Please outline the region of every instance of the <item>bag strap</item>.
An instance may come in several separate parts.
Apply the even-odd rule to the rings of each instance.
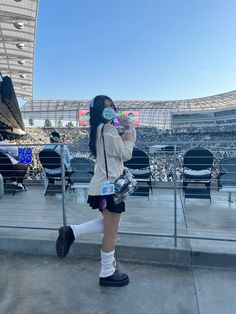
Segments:
[[[101,134],[102,134],[103,146],[104,152],[105,166],[106,170],[107,182],[108,180],[108,172],[107,161],[105,148],[104,133],[104,129],[105,123],[102,127]]]

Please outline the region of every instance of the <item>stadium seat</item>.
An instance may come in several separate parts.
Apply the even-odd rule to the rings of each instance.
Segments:
[[[185,198],[189,198],[210,199],[211,202],[210,186],[211,182],[213,161],[213,154],[207,149],[201,148],[197,148],[191,149],[186,152],[184,156],[183,165],[183,190]],[[188,184],[192,184],[192,187],[189,187]]]
[[[18,177],[21,175],[17,170],[13,168],[13,166],[12,162],[10,158],[7,154],[3,149],[0,149],[0,172],[3,178],[4,186],[4,193],[12,193],[13,195],[18,191],[22,191],[22,188],[21,188],[14,184],[8,182],[8,181],[12,181],[12,179],[17,180],[17,176]],[[23,183],[22,184],[22,185],[25,191],[27,190]]]
[[[44,170],[45,174],[48,179],[53,179],[57,181],[61,181],[61,168],[61,158],[59,154],[55,151],[51,149],[45,149],[40,152],[39,153],[39,159]],[[53,194],[62,192],[61,191],[61,185],[48,184],[45,191],[44,195],[46,196],[48,193]],[[70,183],[70,172],[68,172],[65,168],[65,178],[67,182],[66,187],[65,185],[66,191],[68,187],[68,183]],[[47,169],[52,170],[59,169],[58,173],[55,173],[51,174],[47,172]]]
[[[125,167],[129,168],[131,172],[134,176],[135,178],[138,182],[138,188],[136,192],[132,195],[147,196],[149,200],[149,191],[150,189],[152,194],[153,193],[152,188],[152,175],[150,167],[150,163],[148,154],[143,150],[140,149],[136,147],[134,147],[132,157],[132,159],[124,163]],[[148,185],[143,185],[143,183],[145,183]]]
[[[95,165],[94,161],[85,157],[76,157],[71,160],[72,175],[71,176],[71,188],[74,192],[77,189],[84,189],[85,195],[86,198],[87,196],[87,190],[92,177],[94,173],[94,169]]]
[[[234,157],[228,157],[221,160],[220,159],[219,166],[218,185],[218,190],[224,192],[228,192],[229,194],[228,201],[232,203],[232,195],[231,197],[232,192],[236,192],[236,158]]]

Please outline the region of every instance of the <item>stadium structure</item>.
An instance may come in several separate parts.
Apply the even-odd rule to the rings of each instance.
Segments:
[[[8,75],[12,80],[17,97],[31,98],[32,96],[34,54],[36,21],[38,8],[38,0],[26,0],[22,1],[16,0],[0,0],[0,71],[4,77],[4,75]]]
[[[12,82],[10,78],[10,77],[7,76],[2,78],[0,82],[0,130],[3,135],[5,134],[10,135],[22,135],[26,133],[24,131],[25,129],[21,114],[16,97]]]
[[[155,101],[148,101],[116,100],[114,102],[120,112],[128,115],[132,115],[133,121],[136,126],[152,126],[164,130],[173,130],[171,131],[185,130],[189,127],[193,127],[198,130],[202,127],[203,121],[205,126],[216,125],[220,118],[221,125],[234,122],[236,126],[236,116],[233,118],[236,113],[236,91],[232,91],[212,96],[200,98],[181,100]],[[89,109],[87,100],[29,100],[21,109],[22,115],[25,120],[28,119],[42,120],[49,119],[57,125],[59,121],[71,121],[75,122],[77,126],[89,126]],[[231,120],[229,123],[229,116]]]
[[[16,135],[24,134],[24,125],[17,99],[18,96],[27,99],[32,97],[34,55],[35,37],[35,32],[38,7],[38,0],[0,0],[0,130],[2,134],[6,133],[13,136]]]
[[[172,113],[172,120],[171,124],[172,126],[172,130],[176,133],[187,132],[191,132],[193,133],[205,131],[206,132],[214,132],[225,131],[223,132],[231,131],[236,132],[236,107],[229,107],[231,108],[226,108],[215,110],[208,110],[192,112],[183,113]]]

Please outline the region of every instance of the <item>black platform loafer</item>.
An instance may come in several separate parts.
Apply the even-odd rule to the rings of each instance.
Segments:
[[[75,239],[72,228],[69,226],[64,226],[59,229],[59,235],[56,242],[56,252],[58,257],[60,258],[64,258],[68,253],[72,243],[73,243]]]
[[[99,284],[102,286],[110,286],[121,287],[127,285],[129,282],[129,278],[127,274],[123,273],[120,272],[116,269],[113,275],[109,276],[110,277],[100,278],[99,280]]]

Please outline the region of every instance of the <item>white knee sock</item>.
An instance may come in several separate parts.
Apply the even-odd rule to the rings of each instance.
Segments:
[[[106,277],[113,275],[113,274],[115,271],[115,262],[114,255],[115,251],[114,250],[110,252],[105,252],[101,251],[101,269],[99,277],[103,278]]]
[[[103,233],[104,229],[104,219],[102,218],[100,219],[98,219],[90,221],[77,225],[71,225],[70,227],[72,228],[74,235],[75,239],[77,239],[80,235],[90,233]]]

